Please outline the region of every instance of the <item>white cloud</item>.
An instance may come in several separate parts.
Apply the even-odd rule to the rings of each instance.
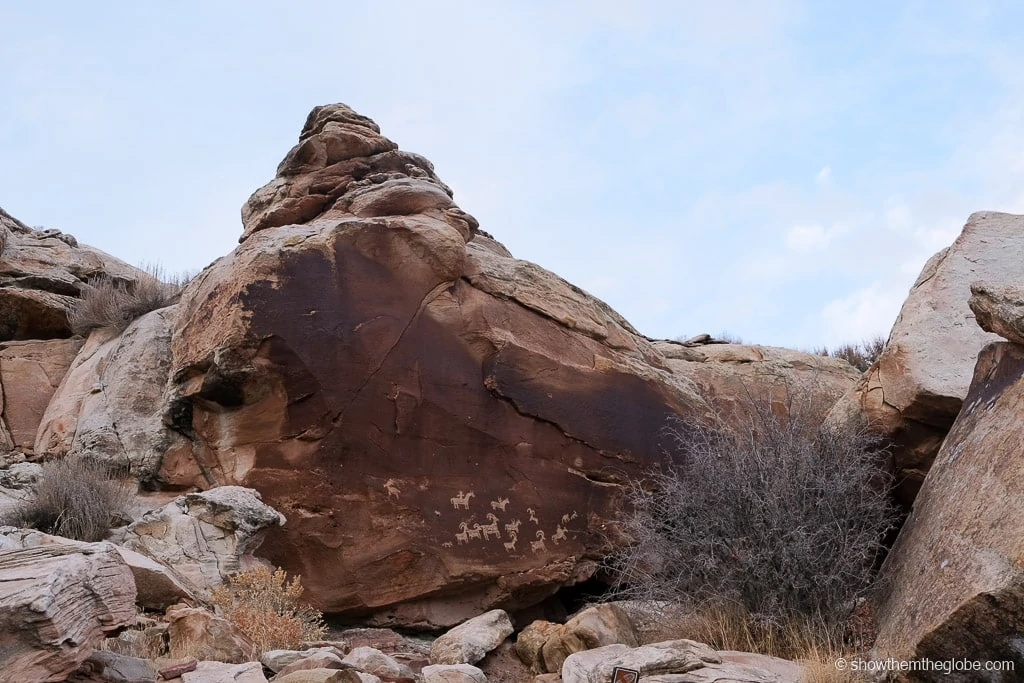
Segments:
[[[821,334],[823,343],[832,347],[845,343],[854,343],[869,339],[877,335],[887,336],[907,295],[909,284],[904,282],[884,281],[878,280],[843,297],[831,301],[822,308],[819,318],[822,325]]]
[[[832,170],[830,165],[826,165],[815,175],[815,182],[820,186],[827,186],[832,184]]]

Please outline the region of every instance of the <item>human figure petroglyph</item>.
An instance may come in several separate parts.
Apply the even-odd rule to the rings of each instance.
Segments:
[[[454,509],[463,508],[467,510],[469,509],[469,501],[475,494],[472,490],[467,493],[464,493],[460,490],[458,495],[450,499]]]

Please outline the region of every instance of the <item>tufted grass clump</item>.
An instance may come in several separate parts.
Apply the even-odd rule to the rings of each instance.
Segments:
[[[149,312],[170,306],[177,301],[183,287],[189,278],[185,276],[168,277],[159,265],[147,265],[137,280],[127,283],[105,276],[97,279],[90,284],[69,314],[69,321],[73,333],[85,336],[94,329],[105,329],[121,332],[134,320]]]

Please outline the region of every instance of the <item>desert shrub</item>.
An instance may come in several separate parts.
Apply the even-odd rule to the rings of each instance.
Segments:
[[[885,347],[886,341],[884,337],[877,335],[871,339],[863,341],[858,344],[847,343],[832,349],[825,347],[814,349],[816,354],[824,356],[830,356],[843,359],[862,372],[867,370],[881,354]]]
[[[69,314],[69,321],[74,334],[87,335],[92,329],[109,329],[121,332],[134,320],[149,312],[163,308],[175,303],[187,278],[186,276],[167,277],[160,266],[147,265],[143,274],[133,282],[125,283],[106,277],[97,278],[84,292]]]
[[[297,649],[303,642],[319,640],[326,631],[321,612],[298,602],[304,590],[297,575],[289,582],[285,571],[279,567],[274,571],[262,566],[232,575],[225,585],[215,588],[212,593],[212,601],[222,614],[254,642],[260,653],[275,649]]]
[[[623,529],[634,542],[611,558],[611,568],[618,579],[614,597],[663,601],[684,606],[689,614],[741,615],[745,637],[786,641],[795,633],[817,633],[826,642],[848,625],[855,600],[869,589],[894,514],[888,493],[889,481],[881,466],[884,452],[867,430],[839,430],[820,425],[811,406],[790,406],[784,417],[773,414],[768,403],[750,399],[746,409],[730,415],[729,421],[716,417],[695,423],[672,422],[667,428],[674,444],[672,467],[654,472],[631,487]]]
[[[4,517],[3,523],[20,527],[32,528],[51,534],[77,540],[91,542],[102,540],[125,512],[131,500],[132,489],[106,466],[89,459],[69,457],[45,463],[33,493]]]

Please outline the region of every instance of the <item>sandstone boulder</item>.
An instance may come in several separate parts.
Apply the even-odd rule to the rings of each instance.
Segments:
[[[195,457],[160,475],[173,485],[239,484],[255,488],[291,522],[269,536],[262,550],[271,562],[302,576],[309,597],[324,611],[370,615],[377,624],[449,626],[501,603],[512,608],[530,605],[594,573],[621,481],[662,459],[658,436],[667,416],[698,409],[701,400],[688,379],[672,373],[661,354],[606,305],[540,267],[512,258],[492,240],[477,235],[476,221],[459,210],[425,158],[398,151],[371,122],[339,104],[315,109],[275,180],[254,194],[243,210],[245,226],[241,246],[193,280],[183,292],[173,343],[171,414],[174,429],[195,439]]]
[[[264,667],[274,673],[278,673],[295,662],[306,659],[314,655],[325,654],[336,656],[339,660],[345,654],[335,647],[324,646],[300,650],[271,650],[260,655],[260,662]]]
[[[514,629],[507,613],[502,610],[493,610],[469,620],[457,626],[435,640],[431,648],[430,657],[431,664],[474,664],[482,659],[487,653],[496,648],[513,633]]]
[[[131,573],[111,544],[55,545],[0,551],[0,668],[6,681],[62,681],[82,664],[107,633],[131,624],[135,621],[135,591]]]
[[[540,658],[542,669],[537,673],[548,672],[559,672],[566,658],[573,653],[614,644],[620,644],[636,648],[639,644],[629,617],[621,607],[613,604],[604,604],[585,609],[549,635],[541,647]]]
[[[141,482],[152,482],[163,464],[164,459],[191,458],[191,443],[164,424],[164,393],[170,370],[170,342],[175,306],[149,313],[134,321],[120,334],[105,330],[93,331],[48,404],[33,440],[36,452],[69,456],[87,456],[125,471]]]
[[[136,657],[127,656],[103,650],[95,650],[85,661],[67,680],[67,683],[156,683],[158,679],[156,673],[151,664],[147,660]]]
[[[487,679],[484,673],[477,667],[466,664],[457,664],[453,665],[432,665],[425,667],[422,671],[423,683],[487,683]]]
[[[166,617],[168,622],[169,656],[173,658],[191,658],[236,664],[251,661],[259,654],[251,640],[228,621],[204,609],[181,606],[176,606],[167,610]]]
[[[343,662],[340,656],[332,652],[319,651],[310,654],[304,657],[290,663],[277,672],[281,677],[294,672],[318,669],[328,669],[332,670],[351,669],[355,668]]]
[[[346,664],[367,673],[383,678],[410,678],[414,676],[410,668],[388,655],[375,648],[360,646],[352,649],[341,661]]]
[[[193,671],[182,674],[181,679],[182,683],[268,683],[261,666],[258,662],[248,662],[237,664],[225,663],[217,661],[201,661]]]
[[[101,277],[108,277],[117,282],[130,283],[138,279],[141,271],[92,247],[78,244],[74,238],[57,230],[34,230],[0,210],[0,341],[65,338],[73,336],[67,319],[69,311],[89,283]]]
[[[231,574],[253,567],[258,563],[253,555],[267,529],[284,524],[284,516],[263,503],[258,492],[238,486],[222,486],[203,492],[186,494],[159,509],[148,512],[138,521],[130,525],[125,536],[124,545],[174,568],[192,584],[201,588],[218,586]]]
[[[1024,434],[1020,427],[1024,414],[1024,347],[1006,342],[989,345],[981,354],[962,411],[948,434],[915,502],[913,511],[887,558],[882,573],[884,591],[878,609],[877,653],[880,657],[1016,661],[1017,671],[1024,669],[1019,635],[1024,632],[1024,459]]]
[[[987,344],[999,338],[979,328],[968,305],[971,284],[981,278],[995,287],[1019,282],[1019,265],[1024,255],[1024,216],[987,212],[972,214],[955,243],[929,259],[913,286],[892,329],[885,350],[857,386],[836,405],[828,419],[840,422],[864,418],[878,433],[891,439],[895,446],[894,459],[900,498],[907,505],[912,501],[959,410],[967,392],[978,353]]]
[[[717,653],[705,645],[687,640],[674,640],[635,648],[613,645],[573,654],[566,660],[561,672],[561,680],[565,683],[606,683],[612,680],[612,672],[617,667],[638,671],[644,683],[720,683],[726,681],[733,683],[801,683],[801,670],[798,666],[786,667],[781,660],[751,656],[751,661],[767,664],[770,668],[761,668],[740,660],[736,655],[741,653]],[[721,654],[728,654],[731,660],[725,660]]]
[[[82,345],[82,341],[76,338],[35,341],[12,341],[0,343],[0,395],[4,426],[9,432],[13,446],[22,449],[33,449],[35,442],[36,433],[50,399],[61,382]]]
[[[131,572],[136,589],[136,602],[140,608],[152,610],[162,610],[182,600],[196,601],[193,587],[172,569],[146,556],[115,544],[114,548]],[[36,530],[9,527],[0,527],[0,549],[17,549],[56,545],[69,545],[88,548],[91,544],[42,533]]]
[[[978,324],[982,329],[1000,336],[1012,342],[1024,345],[1024,290],[1015,283],[1010,285],[1002,284],[990,284],[986,282],[976,282],[971,285],[971,297],[968,304],[974,313]]]
[[[273,683],[364,683],[359,673],[352,669],[311,669],[298,671],[275,677]]]

